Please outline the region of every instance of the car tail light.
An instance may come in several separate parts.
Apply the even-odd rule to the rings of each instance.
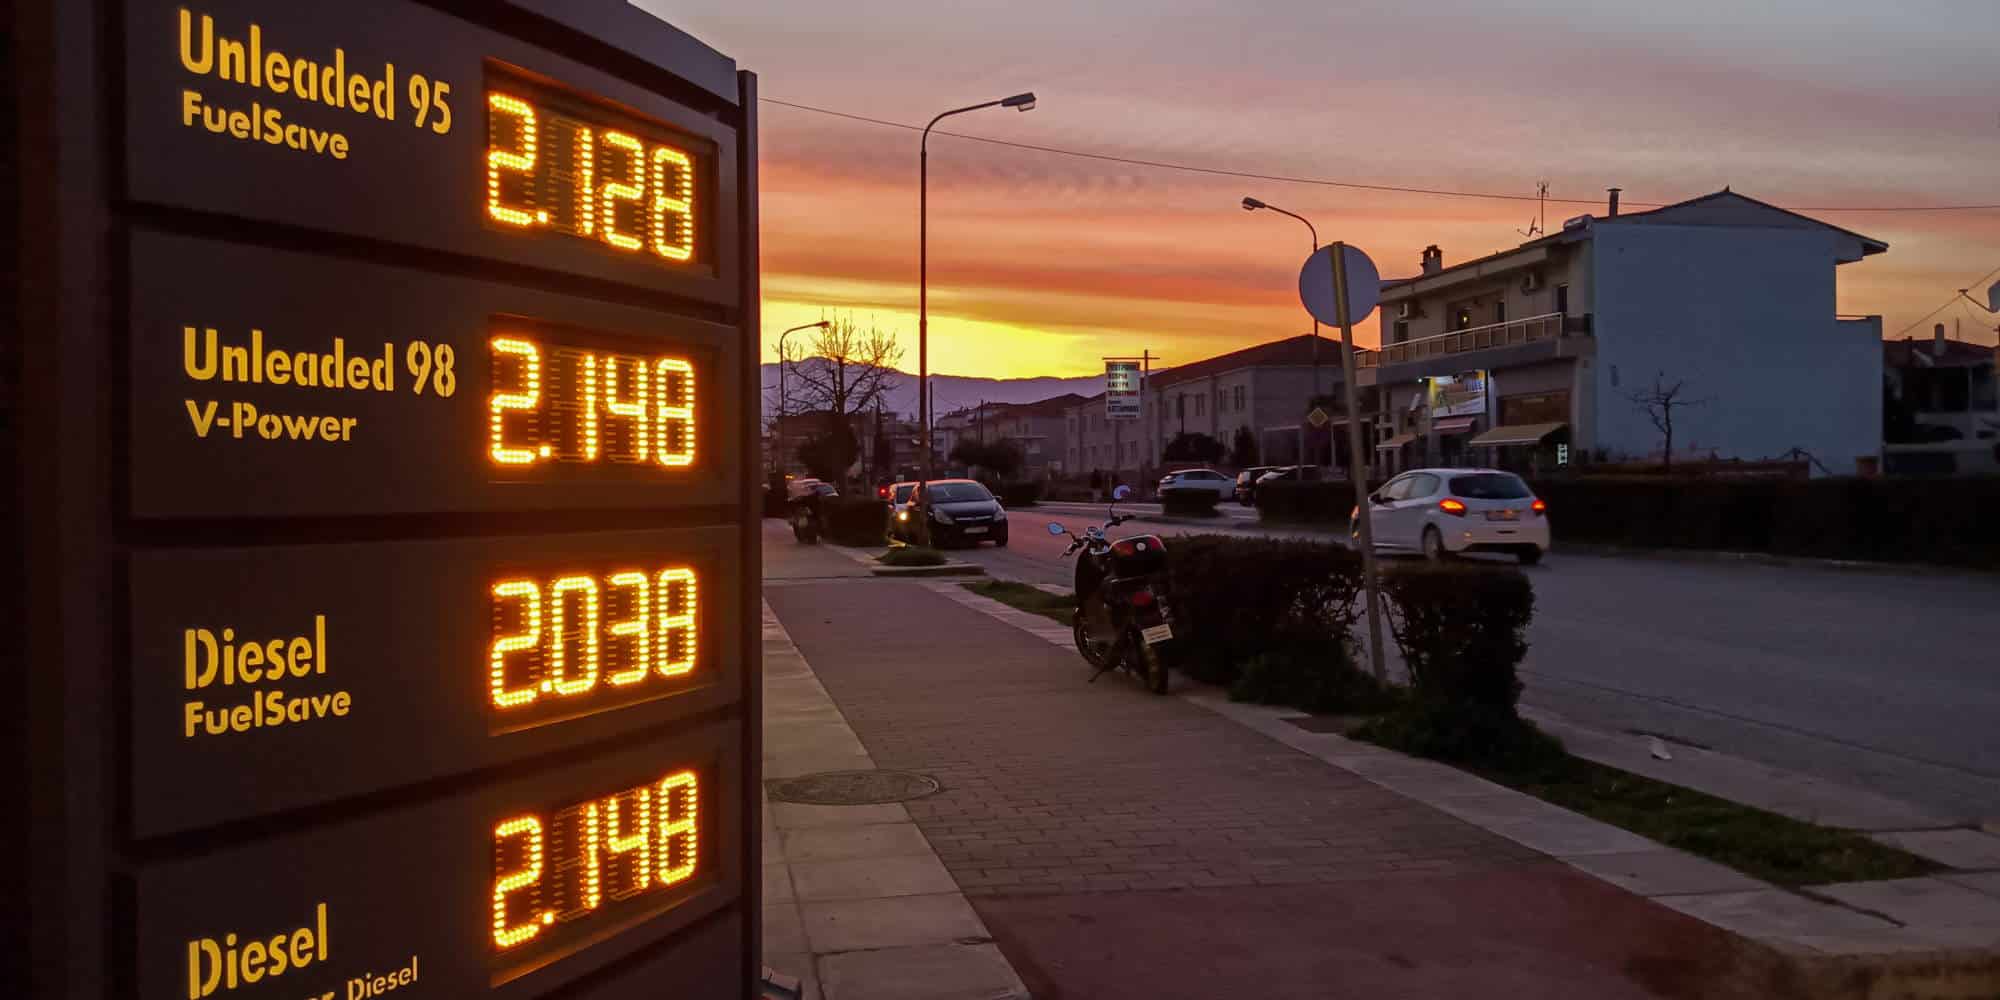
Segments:
[[[1460,500],[1453,498],[1446,498],[1439,502],[1439,509],[1446,514],[1463,517],[1467,511],[1466,505]]]
[[[1538,498],[1533,500],[1530,506],[1531,510],[1537,514],[1544,514],[1547,510],[1545,501]]]
[[[877,493],[879,499],[888,499],[890,495],[890,492],[887,486],[878,487]]]

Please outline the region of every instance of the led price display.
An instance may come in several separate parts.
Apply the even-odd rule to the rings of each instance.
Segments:
[[[583,349],[552,343],[537,335],[510,331],[489,340],[493,391],[488,400],[488,457],[497,467],[522,469],[546,463],[610,463],[678,470],[694,463],[697,439],[695,423],[696,383],[694,367],[686,357],[670,355],[645,356]]]
[[[487,128],[485,213],[488,223],[505,230],[555,233],[665,265],[682,265],[701,255],[698,205],[700,168],[693,144],[635,116],[615,112],[598,103],[509,77],[491,80],[486,96]]]
[[[599,575],[575,573],[549,578],[514,575],[491,586],[492,633],[487,662],[490,705],[508,721],[553,707],[572,713],[597,711],[624,703],[625,697],[612,701],[605,696],[648,697],[663,685],[690,674],[695,668],[698,641],[697,574],[692,568],[679,567],[650,572],[627,568]]]
[[[654,781],[546,813],[522,813],[500,820],[492,830],[493,875],[489,894],[493,950],[510,958],[532,942],[552,943],[575,934],[556,934],[638,911],[696,874],[700,861],[700,782],[696,771],[683,769]]]

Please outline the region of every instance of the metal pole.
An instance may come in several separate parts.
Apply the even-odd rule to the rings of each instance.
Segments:
[[[917,488],[924,502],[919,514],[921,527],[920,540],[928,548],[931,543],[929,499],[930,484],[933,477],[933,453],[932,424],[928,382],[927,273],[927,145],[929,129],[928,125],[920,142],[920,369],[919,379],[923,450],[920,482]]]
[[[831,321],[822,320],[814,323],[800,325],[782,331],[780,337],[780,410],[777,434],[778,447],[777,468],[782,476],[787,463],[784,452],[785,442],[785,419],[788,414],[787,377],[785,349],[785,341],[790,333],[812,328],[826,329]]]
[[[1372,509],[1367,487],[1367,467],[1361,455],[1362,435],[1359,421],[1354,353],[1348,303],[1348,291],[1344,265],[1345,242],[1335,241],[1330,256],[1336,308],[1340,320],[1345,403],[1350,450],[1350,476],[1355,494],[1356,526],[1364,576],[1372,669],[1378,681],[1387,681],[1383,645],[1379,587],[1370,516]]]

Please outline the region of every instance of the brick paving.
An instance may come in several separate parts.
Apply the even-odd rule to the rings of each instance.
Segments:
[[[1081,659],[915,585],[788,587],[770,598],[814,669],[880,767],[918,770],[942,781],[944,792],[909,804],[910,813],[968,895],[1162,889],[1319,883],[1397,874],[1464,873],[1537,860],[1540,855],[1338,770],[1177,698],[1150,697],[1124,676],[1108,675],[1090,685]],[[879,619],[885,604],[928,624],[948,628],[948,646],[929,627],[913,634],[884,630]],[[809,607],[810,615],[797,625],[785,611]],[[893,603],[882,601],[883,587],[896,587]]]
[[[1179,698],[1151,696],[1126,677],[1107,675],[1093,685],[1076,655],[912,582],[803,582],[766,591],[768,601],[878,767],[918,771],[941,780],[943,792],[907,804],[911,815],[1037,997],[1456,996],[1720,997],[1737,961],[1727,935],[1593,880],[1535,852],[1339,770]]]

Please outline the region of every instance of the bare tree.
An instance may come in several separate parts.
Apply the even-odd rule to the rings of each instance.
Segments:
[[[802,347],[790,350],[779,362],[787,367],[789,379],[798,383],[797,393],[805,409],[823,412],[830,423],[827,433],[835,433],[834,427],[851,427],[852,418],[875,407],[882,398],[899,384],[895,367],[903,353],[893,334],[870,325],[864,330],[849,316],[834,319]]]
[[[1668,383],[1663,372],[1657,374],[1651,386],[1624,393],[1625,397],[1644,413],[1663,436],[1663,468],[1671,470],[1676,411],[1687,407],[1705,405],[1711,398],[1693,398],[1687,394],[1687,382],[1683,379]]]

